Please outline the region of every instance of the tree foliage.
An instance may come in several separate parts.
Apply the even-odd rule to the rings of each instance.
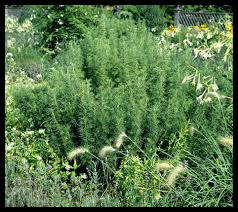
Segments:
[[[93,6],[87,5],[45,5],[41,6],[37,5],[35,12],[36,17],[33,21],[34,26],[38,31],[42,33],[42,40],[41,45],[44,47],[49,47],[54,50],[57,44],[62,42],[66,42],[73,39],[73,38],[80,39],[84,38],[87,28],[97,24],[98,21],[99,9]]]

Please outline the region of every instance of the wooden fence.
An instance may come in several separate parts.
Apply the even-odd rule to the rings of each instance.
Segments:
[[[208,24],[210,19],[211,20],[216,22],[219,21],[221,19],[226,19],[226,15],[232,16],[232,21],[233,19],[233,13],[225,13],[207,12],[186,12],[179,8],[179,6],[177,6],[177,7],[174,11],[174,25],[180,25],[178,24],[185,26],[199,26],[202,24]]]

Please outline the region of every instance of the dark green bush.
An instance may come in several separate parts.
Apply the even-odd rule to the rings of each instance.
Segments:
[[[160,9],[158,5],[142,5],[139,10],[139,19],[145,19],[145,22],[147,27],[150,32],[152,28],[156,28],[158,33],[159,32],[162,31],[166,25],[165,26],[164,14],[163,10]]]
[[[40,45],[44,47],[50,48],[54,50],[58,43],[66,42],[74,38],[80,39],[84,38],[87,28],[97,24],[98,20],[99,12],[99,8],[93,6],[87,5],[44,5],[42,6],[36,6],[35,12],[36,18],[32,20],[34,26],[42,35],[42,39]]]

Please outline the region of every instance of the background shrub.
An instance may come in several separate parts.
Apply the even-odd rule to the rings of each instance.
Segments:
[[[99,9],[93,6],[83,5],[46,5],[42,6],[37,6],[35,10],[35,16],[36,16],[33,20],[33,24],[36,29],[42,34],[42,39],[40,45],[44,47],[49,48],[48,47],[54,50],[58,43],[66,42],[74,38],[81,39],[85,36],[85,31],[86,33],[87,28],[97,24],[98,21]]]
[[[164,17],[163,19],[164,15],[163,9],[162,11],[157,5],[142,5],[139,10],[139,19],[145,19],[145,22],[147,27],[150,32],[152,28],[154,28],[158,29],[158,32],[163,30],[165,26]]]

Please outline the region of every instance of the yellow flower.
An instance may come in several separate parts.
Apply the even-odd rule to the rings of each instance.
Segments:
[[[194,26],[193,29],[196,31],[200,31],[200,28],[198,26]]]
[[[225,32],[221,32],[220,34],[226,39],[233,39],[233,26],[231,21],[226,21],[224,24],[227,31]]]
[[[233,26],[231,21],[226,21],[225,24],[226,29],[229,31],[233,31]]]
[[[171,32],[176,32],[175,27],[172,25],[171,24],[168,28],[168,31]]]
[[[208,29],[206,25],[207,24],[202,24],[200,27],[200,31],[207,31]]]

